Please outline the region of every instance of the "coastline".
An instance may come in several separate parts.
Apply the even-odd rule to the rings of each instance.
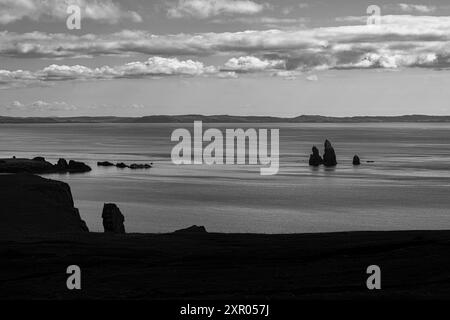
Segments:
[[[345,124],[358,123],[450,123],[450,116],[444,115],[426,115],[418,114],[391,116],[346,116],[340,117],[316,115],[304,115],[289,117],[237,115],[215,115],[186,114],[182,115],[153,115],[137,117],[103,116],[52,117],[16,117],[0,116],[0,124],[51,124],[88,123],[97,124],[104,123],[127,123],[131,124],[154,123],[162,124],[177,123],[192,123],[195,121],[201,121],[205,123],[259,123],[284,124],[307,123],[341,123]]]

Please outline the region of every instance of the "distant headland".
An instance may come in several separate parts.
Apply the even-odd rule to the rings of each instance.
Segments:
[[[77,123],[191,123],[194,121],[202,121],[205,123],[400,123],[435,123],[450,122],[450,116],[414,115],[390,116],[363,116],[341,117],[335,117],[316,115],[302,115],[294,117],[251,116],[215,115],[205,115],[190,114],[186,115],[157,115],[137,117],[94,116],[62,117],[10,117],[0,116],[0,123]]]

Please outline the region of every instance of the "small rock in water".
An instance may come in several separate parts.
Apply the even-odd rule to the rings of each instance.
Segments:
[[[360,159],[358,155],[355,155],[353,158],[353,165],[360,165],[361,163],[360,164]]]
[[[106,167],[110,166],[114,166],[114,164],[108,161],[104,161],[102,162],[97,162],[97,166],[106,166]]]
[[[121,168],[127,168],[128,167],[125,163],[121,162],[122,163],[118,163],[117,162],[116,167]]]
[[[91,168],[89,166],[82,162],[71,160],[70,160],[68,164],[68,171],[73,173],[74,172],[86,172],[91,171]]]
[[[102,213],[104,232],[109,233],[124,234],[125,232],[124,221],[124,217],[117,205],[113,203],[105,203],[103,209]]]
[[[146,169],[151,168],[151,165],[147,164],[136,164],[134,163],[130,165],[130,168],[133,169]]]

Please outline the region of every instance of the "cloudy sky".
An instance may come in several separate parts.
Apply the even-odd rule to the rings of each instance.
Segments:
[[[346,0],[183,0],[0,0],[0,115],[17,116],[49,116],[104,115],[135,116],[157,114],[222,114],[294,116],[304,114],[343,116],[349,115],[450,114],[450,3],[446,0],[413,2]],[[77,5],[81,11],[81,29],[72,31],[67,27],[68,5]],[[368,25],[367,7],[374,4],[380,8],[381,18],[368,18],[378,23]]]

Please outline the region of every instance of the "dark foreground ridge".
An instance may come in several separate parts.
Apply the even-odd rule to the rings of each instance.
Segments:
[[[120,232],[88,233],[74,206],[68,184],[27,174],[0,175],[0,299],[34,298],[39,299],[183,299],[190,301],[197,299],[261,299],[341,299],[358,298],[362,299],[403,298],[432,299],[450,297],[450,231],[345,232],[341,233],[272,235],[258,234],[229,234],[209,233],[202,227],[195,226],[169,234],[124,234]],[[381,267],[382,290],[369,291],[366,286],[366,268],[372,264]],[[66,268],[71,265],[78,265],[82,271],[82,289],[70,291],[66,286]],[[107,216],[118,216],[122,222],[117,206],[109,204],[105,208]]]
[[[144,234],[115,235],[106,233],[90,233],[41,237],[24,236],[20,238],[5,239],[0,235],[0,278],[1,282],[0,299],[30,298],[47,299],[186,299],[191,301],[195,299],[353,299],[404,298],[433,299],[450,297],[450,231],[407,231],[401,232],[363,232],[277,235],[200,233]],[[83,274],[81,291],[70,291],[66,289],[66,267],[74,264],[80,266]],[[366,287],[367,267],[374,264],[380,266],[382,273],[382,290],[369,291]]]
[[[90,117],[86,116],[72,117],[24,117],[26,118],[0,116],[0,123],[191,123],[195,121],[202,121],[206,123],[367,123],[365,122],[380,123],[413,122],[450,122],[450,116],[413,115],[391,116],[365,116],[343,117],[332,117],[316,115],[303,115],[289,118],[283,117],[261,116],[243,116],[221,115],[199,115],[193,114],[191,115],[157,115],[138,117],[120,117],[108,116]]]

